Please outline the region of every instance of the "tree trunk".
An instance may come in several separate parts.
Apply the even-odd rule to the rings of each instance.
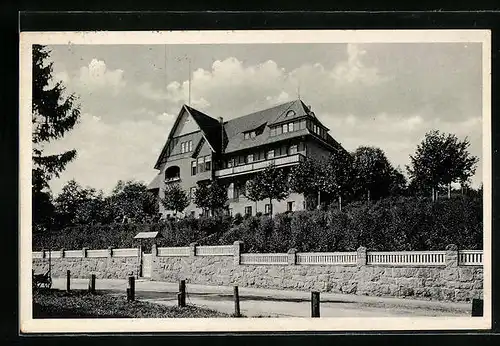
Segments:
[[[342,197],[339,195],[338,199],[339,203],[339,211],[342,211]]]
[[[272,198],[269,198],[270,210],[270,217],[273,218],[273,211]]]
[[[449,183],[448,186],[448,199],[452,198],[451,197],[451,183]]]
[[[368,189],[367,192],[367,201],[370,201],[371,198],[370,193],[370,189]]]
[[[432,187],[432,202],[435,202],[436,198],[435,189],[436,188]]]
[[[317,203],[317,209],[320,209],[321,207],[321,191],[318,190]]]

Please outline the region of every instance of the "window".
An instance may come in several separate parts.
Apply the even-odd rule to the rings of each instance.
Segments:
[[[265,207],[265,214],[268,215],[271,213],[271,204],[266,204]]]
[[[250,216],[252,215],[252,206],[246,206],[245,209],[245,215]]]
[[[296,114],[293,110],[289,110],[285,115],[285,117],[294,116]]]
[[[191,152],[193,149],[193,144],[191,139],[188,143],[188,152]]]
[[[191,166],[191,175],[193,175],[193,176],[197,174],[197,165],[196,161],[192,161]]]
[[[252,163],[254,160],[254,154],[249,154],[247,157],[247,161],[248,163]]]
[[[187,143],[183,142],[181,144],[181,153],[185,153],[186,148],[186,144]]]
[[[294,201],[289,201],[291,202],[287,202],[287,211],[293,211],[294,209]]]
[[[192,217],[195,217],[195,211],[192,211],[190,212]]]
[[[228,208],[228,214],[229,216],[233,216],[233,209],[232,208]]]
[[[282,134],[282,127],[278,126],[277,128],[276,126],[276,135],[278,135]]]
[[[244,138],[245,140],[250,138],[250,133],[246,132],[245,134],[244,132]]]
[[[287,124],[283,124],[282,127],[282,131],[283,133],[287,133],[288,131],[288,126]]]
[[[204,158],[202,157],[200,157],[197,159],[198,173],[200,173],[204,172]]]
[[[275,136],[276,134],[276,128],[274,127],[270,129],[270,136]]]
[[[257,137],[256,136],[256,132],[254,131],[253,131],[250,133],[250,137],[253,138]]]
[[[298,146],[296,145],[291,145],[290,147],[289,154],[292,155],[297,153],[298,151]]]
[[[205,164],[205,171],[211,171],[211,156],[205,156],[205,160],[204,158]]]
[[[300,128],[300,123],[297,121],[293,123],[293,129],[294,131],[298,131]]]
[[[191,187],[190,190],[190,199],[193,200],[194,200],[195,196],[196,187],[195,189],[195,187]]]
[[[274,158],[274,150],[269,150],[267,153],[267,159],[270,159]]]
[[[229,159],[227,162],[227,167],[229,168],[233,167],[233,159]]]
[[[292,132],[294,131],[294,127],[292,122],[290,123],[288,123],[288,132]]]
[[[300,129],[305,129],[306,127],[306,122],[305,120],[301,120],[300,123]]]

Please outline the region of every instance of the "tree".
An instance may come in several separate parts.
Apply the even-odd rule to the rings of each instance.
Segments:
[[[364,146],[357,148],[353,155],[353,162],[355,173],[355,189],[358,194],[366,194],[368,200],[381,198],[389,195],[390,191],[390,187],[392,180],[392,176],[394,169],[388,160],[385,154],[380,148]]]
[[[159,211],[159,207],[157,199],[154,194],[147,190],[147,187],[144,183],[131,180],[127,181],[119,180],[117,184],[114,188],[110,196],[106,199],[108,211],[108,219],[120,221],[128,220],[138,222],[142,222],[157,215]]]
[[[353,157],[348,152],[339,149],[331,153],[331,154],[327,159],[320,162],[320,174],[315,179],[315,180],[319,186],[319,190],[338,198],[340,210],[342,206],[342,197],[351,194],[353,187],[354,174]]]
[[[213,215],[214,211],[219,211],[224,208],[228,199],[227,194],[227,189],[216,180],[214,180],[209,183],[205,183],[199,182],[197,187],[194,193],[194,203],[200,208],[204,210],[210,210]]]
[[[179,212],[183,212],[188,206],[190,202],[189,198],[186,192],[181,188],[179,184],[167,184],[164,191],[164,197],[160,200],[165,209],[169,210],[173,210],[176,214]]]
[[[450,195],[451,183],[458,182],[464,185],[469,181],[470,177],[474,175],[478,158],[472,155],[467,151],[470,144],[467,138],[461,141],[453,134],[445,134],[434,130],[427,133],[424,139],[417,147],[414,155],[410,155],[410,164],[407,168],[410,177],[414,185],[419,185],[430,187],[432,191],[432,200],[436,200],[436,190],[445,185],[448,189],[448,198]]]
[[[43,145],[53,140],[62,138],[67,132],[73,128],[80,118],[80,107],[76,103],[77,99],[74,94],[64,96],[65,88],[59,80],[53,85],[53,62],[47,62],[50,56],[50,52],[46,47],[39,45],[33,45],[32,69],[33,73],[32,88],[32,140],[33,144],[32,155],[33,168],[32,173],[33,219],[33,223],[45,222],[45,224],[40,224],[34,229],[46,229],[50,227],[51,217],[39,215],[40,212],[47,212],[52,208],[49,204],[51,197],[48,183],[51,178],[58,177],[68,163],[75,159],[77,151],[71,150],[58,154],[44,155]]]
[[[69,180],[63,187],[61,191],[55,200],[56,219],[58,227],[62,227],[76,224],[82,222],[81,217],[84,211],[83,207],[87,208],[91,205],[91,201],[94,205],[97,203],[92,201],[98,198],[98,194],[96,190],[92,188],[84,188],[74,180]],[[87,213],[92,213],[96,214],[97,211],[87,211]],[[85,220],[89,222],[93,221],[101,221],[99,220]],[[79,213],[80,218],[76,217]]]
[[[270,214],[272,217],[272,200],[275,199],[280,201],[288,197],[289,193],[288,179],[283,169],[277,169],[273,163],[261,171],[256,174],[253,179],[249,180],[246,187],[246,195],[250,200],[255,201],[268,199],[271,207]]]
[[[321,185],[319,179],[323,172],[323,170],[320,162],[311,158],[307,158],[291,169],[289,183],[291,191],[305,195],[304,196],[306,201],[306,209],[308,209],[310,204],[307,201],[313,196],[318,196],[318,206],[320,202],[320,196]]]

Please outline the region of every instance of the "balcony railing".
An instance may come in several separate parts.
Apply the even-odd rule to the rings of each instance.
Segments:
[[[176,176],[172,177],[166,177],[164,181],[166,182],[164,183],[168,183],[180,181],[180,176]]]
[[[238,166],[222,169],[215,171],[215,176],[220,177],[224,177],[242,174],[259,171],[274,163],[275,167],[283,167],[297,164],[304,160],[304,156],[301,154],[293,154],[295,155],[285,156],[279,157],[262,161],[258,161]]]

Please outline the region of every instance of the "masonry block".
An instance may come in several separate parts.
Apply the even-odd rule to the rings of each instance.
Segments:
[[[365,266],[367,263],[367,248],[362,246],[357,249],[357,266]]]
[[[296,265],[296,257],[297,249],[291,248],[293,249],[289,249],[287,253],[288,255],[288,265]]]

